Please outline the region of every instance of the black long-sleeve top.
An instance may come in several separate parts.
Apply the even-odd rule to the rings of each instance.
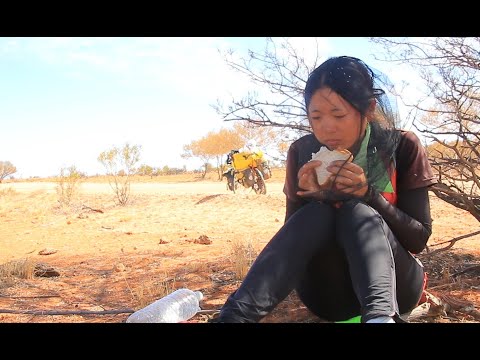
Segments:
[[[432,223],[428,191],[428,187],[437,182],[434,176],[425,151],[418,138],[413,132],[400,130],[400,140],[395,152],[397,179],[397,205],[390,204],[380,193],[376,193],[366,202],[377,211],[383,217],[402,246],[412,253],[419,253],[424,249],[432,231]],[[296,193],[299,189],[297,176],[299,168],[311,159],[311,155],[319,150],[321,145],[312,133],[299,139],[290,146],[287,156],[287,166],[284,190],[286,197],[286,221],[301,207],[309,202],[317,200],[300,197]]]

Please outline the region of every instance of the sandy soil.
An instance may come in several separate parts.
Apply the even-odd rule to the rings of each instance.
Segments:
[[[267,181],[267,195],[258,195],[245,188],[235,194],[226,190],[226,182],[172,178],[132,184],[130,202],[127,206],[116,206],[112,189],[106,182],[87,182],[82,184],[71,206],[60,206],[55,183],[43,182],[6,182],[0,185],[0,266],[4,268],[0,283],[0,323],[123,323],[132,312],[145,306],[177,288],[186,287],[203,292],[202,311],[191,322],[206,322],[239,284],[249,264],[281,226],[284,218],[283,178],[281,174]],[[480,258],[479,235],[458,241],[452,249],[434,254],[422,253],[420,257],[429,271],[431,293],[455,301],[458,306],[427,321],[436,322],[479,322],[480,298],[479,262]],[[447,244],[437,245],[458,236],[478,230],[478,222],[470,215],[436,198],[432,195],[434,229],[428,250],[433,251]],[[292,292],[263,322],[323,322],[309,312]],[[6,277],[5,270],[15,265],[31,271]]]

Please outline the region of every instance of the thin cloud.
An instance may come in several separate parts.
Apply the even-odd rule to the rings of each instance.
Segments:
[[[263,54],[266,43],[264,38],[144,38],[0,38],[0,94],[0,118],[6,123],[3,127],[5,134],[0,145],[0,160],[11,161],[24,176],[55,175],[63,164],[80,164],[79,169],[88,173],[98,173],[97,155],[102,151],[125,142],[142,145],[144,150],[142,162],[152,166],[182,167],[189,164],[178,156],[184,146],[212,131],[228,125],[211,107],[218,100],[228,104],[233,98],[238,99],[254,89],[270,100],[273,95],[254,85],[248,77],[232,70],[225,61],[221,53],[232,47],[241,57],[247,57],[249,49]],[[336,49],[337,38],[289,38],[290,42],[309,65],[323,61],[328,56],[346,49]],[[367,56],[355,51],[361,59]]]

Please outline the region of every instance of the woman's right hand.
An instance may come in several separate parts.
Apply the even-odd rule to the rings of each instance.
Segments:
[[[301,190],[296,193],[301,196],[311,192],[315,192],[321,190],[321,189],[318,183],[315,168],[321,165],[323,163],[318,160],[311,160],[305,164],[299,169],[298,176],[298,184],[299,188],[305,190],[303,191]]]

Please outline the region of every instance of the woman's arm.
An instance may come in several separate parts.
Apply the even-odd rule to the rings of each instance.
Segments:
[[[398,193],[398,203],[396,207],[390,203],[378,192],[373,192],[366,203],[375,209],[383,217],[398,240],[406,249],[412,253],[417,254],[423,250],[432,232],[432,223],[429,200],[428,187],[421,187],[421,188],[406,190]]]
[[[298,171],[300,166],[299,161],[299,153],[300,149],[297,148],[299,142],[294,142],[290,147],[287,153],[286,166],[286,174],[283,192],[285,193],[286,197],[286,207],[285,222],[300,208],[308,202],[306,200],[297,195],[298,187]]]
[[[286,207],[285,222],[298,210],[305,204],[302,202],[297,202],[291,201],[288,197],[286,200]]]

